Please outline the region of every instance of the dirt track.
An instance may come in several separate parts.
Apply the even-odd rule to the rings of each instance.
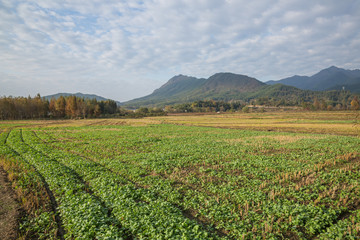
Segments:
[[[0,167],[0,234],[0,240],[16,239],[17,237],[18,226],[19,212],[20,212],[19,205],[15,199],[15,194],[12,189],[8,180],[6,172]]]

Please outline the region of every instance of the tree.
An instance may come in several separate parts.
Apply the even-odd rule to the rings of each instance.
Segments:
[[[327,102],[326,104],[325,100],[322,99],[320,105],[320,109],[322,110],[326,110],[327,108]]]
[[[353,100],[351,102],[351,109],[354,110],[359,110],[360,108],[359,100],[358,100],[357,96],[354,96]]]
[[[57,115],[56,112],[56,102],[55,98],[51,98],[50,102],[49,103],[49,108],[50,116],[53,117]]]
[[[319,110],[320,108],[320,103],[316,97],[314,100],[314,101],[313,105],[316,110]]]
[[[31,100],[31,101],[34,106],[35,113],[37,118],[41,118],[46,116],[48,111],[48,101],[44,99],[42,99],[39,93]]]
[[[117,105],[115,101],[111,100],[106,100],[104,103],[104,114],[115,114],[117,110]]]
[[[96,104],[94,110],[94,116],[97,117],[101,114],[101,109],[99,105],[100,104]]]
[[[242,109],[243,112],[245,113],[249,113],[249,109],[250,110],[248,106],[244,106]]]
[[[63,96],[60,96],[56,101],[55,105],[56,113],[56,117],[62,118],[65,117],[66,100],[65,99]]]
[[[77,115],[80,116],[82,116],[85,120],[87,113],[87,106],[84,100],[85,99],[79,98],[77,100]]]
[[[137,108],[136,113],[145,114],[149,113],[149,109],[145,107],[142,107],[138,109]]]
[[[74,118],[78,115],[76,114],[77,112],[77,107],[76,96],[69,96],[66,101],[66,109],[65,107],[66,116],[73,118]]]
[[[165,112],[173,112],[174,111],[173,106],[168,105],[164,107]]]

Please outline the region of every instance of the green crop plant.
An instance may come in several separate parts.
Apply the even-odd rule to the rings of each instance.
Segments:
[[[56,198],[66,238],[75,238],[81,234],[87,238],[116,237],[139,239],[280,239],[294,238],[305,239],[359,238],[359,218],[360,174],[359,149],[360,141],[358,137],[329,135],[251,131],[160,124],[144,126],[109,125],[105,126],[80,126],[34,127],[12,130],[7,141],[2,144],[9,147],[41,173]]]

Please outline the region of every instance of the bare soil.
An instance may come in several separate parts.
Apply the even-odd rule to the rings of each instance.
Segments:
[[[16,196],[14,192],[11,187],[10,183],[7,178],[7,174],[0,166],[0,239],[5,240],[16,239],[18,235],[18,221],[20,217],[20,207],[16,200]]]

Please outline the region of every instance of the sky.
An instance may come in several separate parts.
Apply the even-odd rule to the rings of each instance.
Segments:
[[[0,96],[33,96],[39,93],[43,96],[60,92],[78,92],[94,94],[120,101],[125,101],[150,94],[177,74],[207,78],[218,72],[229,72],[251,76],[263,81],[280,79],[294,75],[312,75],[323,69],[334,65],[347,69],[358,69],[360,65],[360,1],[356,0],[223,0],[148,0],[144,1],[130,0],[126,1],[116,0],[0,0]]]

